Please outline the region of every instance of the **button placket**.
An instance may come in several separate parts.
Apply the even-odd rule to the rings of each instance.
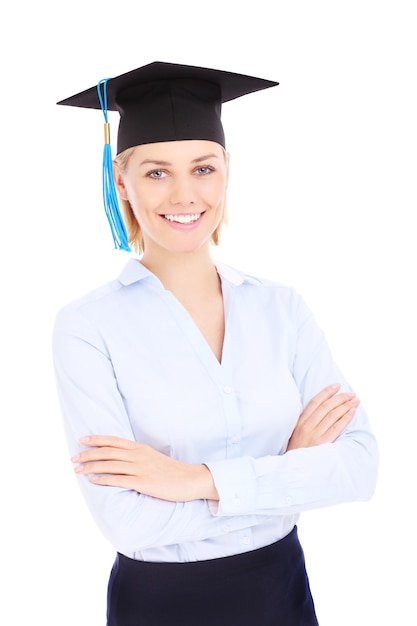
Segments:
[[[225,443],[226,447],[226,452],[227,458],[235,458],[241,455],[241,447],[239,444],[241,440],[241,419],[238,407],[236,396],[232,385],[224,383],[221,388],[226,425],[227,438]]]

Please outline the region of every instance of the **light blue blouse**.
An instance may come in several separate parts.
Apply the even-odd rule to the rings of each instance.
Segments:
[[[201,560],[236,554],[268,545],[289,533],[303,510],[370,498],[375,489],[378,461],[377,445],[365,411],[360,405],[352,422],[335,443],[284,452],[297,419],[308,401],[325,386],[340,381],[344,390],[350,389],[332,358],[324,336],[300,296],[289,287],[245,275],[229,267],[216,264],[222,282],[226,327],[221,365],[186,310],[138,260],[130,259],[118,278],[58,311],[53,336],[53,349],[57,386],[70,454],[80,451],[79,437],[90,434],[110,434],[146,443],[169,456],[190,463],[207,463],[221,499],[218,503],[202,500],[185,503],[171,503],[124,489],[94,485],[84,476],[77,477],[85,500],[98,526],[117,551],[139,560],[174,562]]]

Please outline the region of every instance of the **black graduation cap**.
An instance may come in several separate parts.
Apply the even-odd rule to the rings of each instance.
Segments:
[[[105,124],[105,141],[103,163],[103,201],[116,248],[130,251],[127,234],[119,208],[113,178],[108,111],[118,111],[120,115],[117,144],[117,154],[128,148],[143,144],[181,140],[210,140],[225,146],[225,139],[221,119],[221,104],[247,94],[278,85],[277,82],[230,72],[192,66],[160,62],[154,62],[114,78],[100,80],[97,85],[61,101],[56,104],[103,110]]]
[[[118,154],[129,147],[142,144],[178,140],[197,139],[212,140],[225,147],[225,138],[220,118],[221,114],[221,104],[247,94],[278,85],[276,82],[235,73],[213,69],[161,62],[154,62],[106,81],[107,99],[107,110],[120,112],[117,148]],[[97,85],[78,94],[61,101],[56,104],[98,109],[102,108],[98,95]]]

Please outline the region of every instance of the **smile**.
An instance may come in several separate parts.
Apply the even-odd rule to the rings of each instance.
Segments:
[[[168,214],[164,215],[164,218],[171,222],[175,222],[183,224],[190,224],[196,221],[200,218],[202,214],[201,213],[198,213],[194,214]]]

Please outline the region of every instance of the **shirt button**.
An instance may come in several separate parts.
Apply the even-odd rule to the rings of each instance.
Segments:
[[[226,394],[230,394],[232,391],[232,387],[228,385],[225,385],[223,388],[223,392]]]
[[[293,500],[291,496],[286,496],[284,500],[285,504],[291,504]]]
[[[233,499],[233,503],[236,507],[240,506],[241,502],[240,498],[236,497]]]
[[[244,536],[243,539],[243,544],[248,545],[250,542],[250,540],[248,536]]]
[[[238,443],[238,439],[239,440],[237,436],[233,436],[230,438],[230,442],[233,444],[234,444]]]

